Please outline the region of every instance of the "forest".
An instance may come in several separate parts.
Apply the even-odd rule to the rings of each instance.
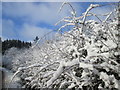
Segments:
[[[5,40],[3,41],[2,42],[2,54],[4,54],[6,50],[11,49],[9,48],[15,47],[20,49],[25,48],[29,48],[31,46],[31,42],[26,42],[19,40]]]
[[[69,5],[71,12],[70,16],[64,18],[56,23],[58,26],[60,22],[64,22],[64,25],[60,26],[53,40],[45,42],[40,44],[40,43],[43,38],[38,38],[37,36],[35,43],[31,43],[25,42],[18,40],[6,40],[2,42],[2,49],[3,49],[2,53],[6,55],[2,55],[4,67],[12,71],[12,74],[9,74],[9,79],[6,75],[3,80],[4,88],[24,88],[32,90],[50,89],[63,90],[120,90],[120,52],[119,54],[120,48],[119,42],[120,34],[120,12],[119,14],[120,8],[120,3],[113,3],[104,5],[96,4],[91,4],[84,13],[80,14],[76,12],[71,3],[65,2],[60,6],[59,13],[63,10],[65,5]],[[100,8],[108,5],[113,5],[114,7],[113,11],[106,13],[102,13],[101,15],[97,15],[96,12],[90,12],[96,8]],[[63,33],[59,33],[68,26],[72,26],[69,31]],[[1,69],[5,74],[9,73],[4,70],[6,69]],[[88,17],[95,17],[95,19],[91,18]],[[101,16],[105,19],[99,17]],[[17,49],[20,48],[20,50]]]

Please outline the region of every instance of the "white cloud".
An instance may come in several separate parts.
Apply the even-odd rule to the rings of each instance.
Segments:
[[[61,3],[54,3],[56,2],[50,3],[45,2],[43,3],[38,3],[40,4],[36,3],[25,2],[19,3],[21,2],[18,2],[14,3],[3,3],[3,14],[7,15],[7,16],[15,18],[15,17],[17,18],[21,17],[25,19],[22,20],[27,21],[33,23],[44,22],[50,24],[55,24],[55,22],[56,22],[61,18],[68,15],[66,14],[68,13],[69,7],[66,6],[60,14],[57,13],[59,9],[59,8],[61,5]]]
[[[12,38],[15,34],[17,37],[16,32],[12,31],[15,29],[19,35],[19,38],[17,39],[28,40],[26,41],[32,40],[37,36],[41,37],[45,34],[51,31],[47,26],[44,26],[45,28],[40,27],[40,24],[39,27],[35,25],[37,24],[40,23],[47,23],[48,25],[52,24],[53,25],[57,22],[64,17],[68,15],[69,11],[71,11],[71,8],[67,5],[66,4],[60,13],[58,13],[58,11],[62,3],[54,3],[56,2],[49,3],[51,2],[47,3],[48,2],[41,3],[43,2],[39,3],[22,2],[16,2],[18,3],[12,2],[14,3],[9,3],[5,2],[4,4],[3,2],[3,15],[4,15],[10,18],[11,20],[12,21],[8,20],[3,20],[4,24],[3,22],[4,29],[3,27],[4,31],[4,37],[6,37],[10,38],[11,35],[11,38]],[[13,23],[12,19],[16,19],[18,20],[17,22],[19,22],[19,19],[22,19],[22,23],[26,23],[22,25],[21,24],[20,28],[16,27],[17,24],[16,21]],[[76,6],[74,2],[74,7],[77,8],[78,8],[78,6],[77,4]],[[9,34],[10,32],[11,34],[10,36]],[[7,31],[8,30],[10,31]]]
[[[14,26],[15,28],[14,23],[12,20],[7,20],[3,19],[2,22],[2,37],[6,38],[4,37],[11,39],[11,38],[15,38],[16,33],[15,33],[14,29],[15,31]]]
[[[53,31],[52,30],[47,28],[43,28],[35,25],[26,23],[21,26],[21,28],[17,28],[15,27],[15,23],[11,20],[7,20],[3,19],[2,22],[2,40],[11,39],[18,39],[26,41],[31,41],[37,36],[41,37],[40,38],[49,32]],[[54,31],[53,33],[48,35],[48,38],[51,37],[49,35],[54,35],[55,33]]]
[[[7,3],[3,3],[3,14],[4,14],[10,17],[17,18],[22,17],[23,20],[31,23],[37,23],[42,22],[54,25],[56,22],[64,17],[69,15],[70,12],[68,11],[71,11],[71,8],[67,5],[66,4],[60,13],[58,13],[59,8],[61,7],[62,3],[58,2],[48,2],[50,3],[46,2],[35,3],[29,2],[19,2],[9,3],[5,2]],[[73,6],[76,7],[74,8],[78,10],[79,9],[77,4],[73,3]]]
[[[21,37],[25,39],[23,40],[31,41],[32,40],[37,36],[41,38],[42,37],[49,32],[53,31],[51,29],[43,28],[33,25],[28,24],[24,24],[20,32]]]

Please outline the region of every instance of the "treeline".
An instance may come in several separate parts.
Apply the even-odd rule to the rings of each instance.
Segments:
[[[25,48],[29,48],[31,46],[31,42],[25,42],[20,40],[16,40],[12,39],[14,40],[8,40],[2,41],[2,54],[4,54],[6,50],[7,50],[13,47],[20,48],[18,49]]]

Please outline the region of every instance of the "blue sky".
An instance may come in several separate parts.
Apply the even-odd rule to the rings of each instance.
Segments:
[[[70,16],[70,14],[71,8],[68,6],[67,5],[65,6],[64,7],[60,13],[58,13],[58,11],[62,3],[58,2],[3,2],[2,5],[2,38],[5,39],[17,39],[27,41],[31,41],[37,36],[41,37],[45,34],[51,31],[53,31],[57,29],[61,24],[57,26],[55,26],[55,23],[62,19],[62,18],[66,16]],[[77,16],[80,16],[88,7],[92,2],[87,3],[87,2],[72,3],[74,2],[71,3],[75,9],[77,13]],[[112,6],[110,7],[106,7],[94,9],[96,10],[92,12],[99,13],[106,13],[112,10]],[[106,4],[104,3],[98,3],[101,4]],[[95,3],[96,2],[92,3],[95,4]]]

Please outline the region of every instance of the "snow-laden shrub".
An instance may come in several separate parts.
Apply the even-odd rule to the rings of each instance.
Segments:
[[[72,16],[63,19],[59,22],[67,22],[65,25],[60,27],[59,32],[63,27],[63,29],[67,26],[72,25],[74,26],[71,30],[61,35],[58,35],[59,39],[52,41],[53,42],[43,44],[42,46],[38,45],[36,47],[32,47],[21,54],[17,56],[15,62],[13,62],[13,70],[17,72],[13,75],[12,81],[14,81],[14,77],[18,74],[22,79],[25,85],[22,87],[28,88],[32,88],[36,89],[43,88],[54,88],[73,89],[77,89],[79,88],[84,90],[88,89],[90,90],[105,89],[109,90],[113,89],[118,90],[120,89],[120,55],[118,51],[120,50],[118,37],[119,39],[120,37],[119,30],[119,26],[118,19],[119,21],[117,10],[112,11],[106,15],[106,20],[102,21],[98,18],[100,21],[90,20],[86,20],[87,17],[93,15],[97,17],[97,15],[93,13],[89,12],[93,9],[101,6],[97,4],[93,5],[92,3],[90,6],[82,16],[78,17],[76,17],[76,13],[72,6],[68,3],[63,3],[62,7],[66,4],[70,5],[71,6],[73,11],[71,12]],[[116,17],[112,18],[110,16],[114,13]]]
[[[10,83],[10,79],[12,78],[13,74],[14,73],[9,70],[4,68],[2,68],[0,67],[1,78],[2,80],[1,87],[4,88],[9,88],[7,87],[12,88],[21,88],[20,78],[16,76],[14,79],[14,81]]]
[[[3,55],[1,60],[0,61],[2,66],[7,69],[11,70],[12,68],[12,62],[15,62],[13,61],[17,59],[15,59],[17,55],[18,56],[20,54],[22,54],[20,53],[24,51],[25,50],[21,50],[14,47],[11,48],[5,52],[5,55]]]

